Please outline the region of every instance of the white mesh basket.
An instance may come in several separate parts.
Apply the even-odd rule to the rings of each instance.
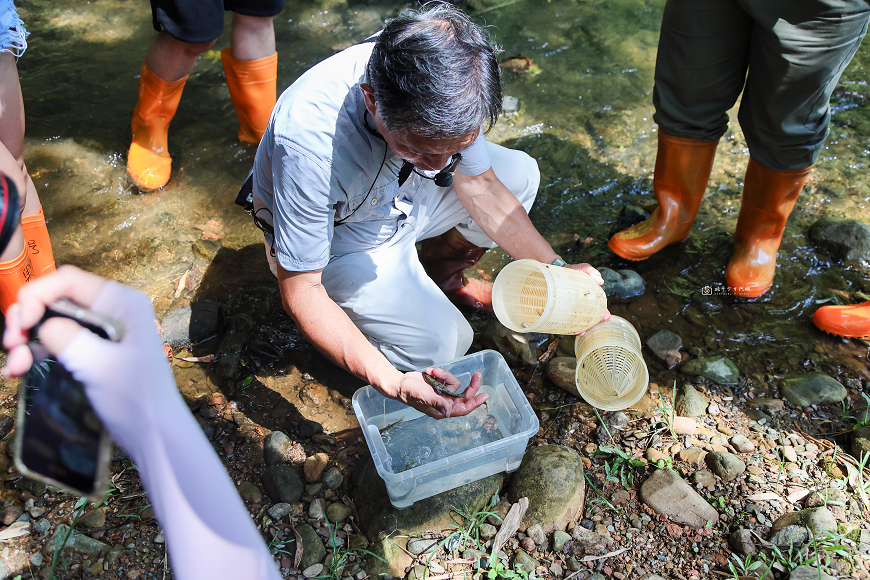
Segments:
[[[577,356],[576,385],[579,392],[588,403],[603,410],[614,411],[625,409],[637,402],[646,391],[649,379],[648,370],[642,356],[640,339],[632,325],[622,318],[613,315],[609,321],[600,323],[575,340],[575,352]]]
[[[553,334],[577,334],[588,329],[601,320],[607,306],[605,292],[589,275],[573,269],[545,264],[529,259],[522,259],[509,264],[498,274],[493,287],[493,306],[496,316],[503,325],[517,332],[539,332]]]

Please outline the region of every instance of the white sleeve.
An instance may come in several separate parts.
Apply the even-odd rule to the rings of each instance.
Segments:
[[[146,295],[109,281],[100,294],[91,309],[121,320],[125,326],[123,339],[117,343],[105,341],[83,328],[57,358],[83,384],[95,410],[114,437],[129,453],[136,464],[159,522],[163,528],[175,575],[180,580],[207,578],[214,580],[247,578],[276,580],[282,577],[226,471],[178,391],[154,325],[154,312]]]

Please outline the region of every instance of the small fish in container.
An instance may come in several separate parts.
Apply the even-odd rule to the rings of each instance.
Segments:
[[[435,389],[448,396],[460,396],[476,371],[482,373],[482,385],[479,391],[490,395],[485,403],[466,416],[435,420],[404,404],[385,397],[369,385],[355,392],[352,400],[354,410],[361,426],[378,474],[385,481],[391,503],[398,508],[409,507],[415,502],[500,472],[514,471],[519,467],[529,439],[539,430],[538,420],[510,369],[500,354],[491,350],[484,350],[438,366],[453,374],[463,386],[449,393],[444,382],[432,377],[427,380]]]

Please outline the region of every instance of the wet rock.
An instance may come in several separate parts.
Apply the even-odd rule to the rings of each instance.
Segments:
[[[265,465],[274,465],[282,463],[288,463],[296,465],[301,464],[306,459],[304,450],[299,444],[294,442],[288,438],[286,434],[280,431],[273,431],[265,437],[263,453]]]
[[[164,341],[174,348],[190,345],[197,345],[215,337],[219,334],[221,325],[221,309],[216,301],[202,301],[188,304],[168,312],[161,322],[161,326],[164,332]]]
[[[841,221],[822,218],[811,226],[808,233],[811,241],[819,248],[823,250],[837,261],[870,261],[870,226],[856,220],[845,220]]]
[[[558,387],[575,396],[581,397],[576,385],[576,369],[577,359],[574,357],[555,357],[549,361],[546,367],[546,377]]]
[[[787,513],[778,518],[773,524],[771,528],[772,535],[785,527],[794,526],[809,528],[812,533],[817,535],[824,531],[836,532],[837,528],[837,522],[831,511],[824,507],[805,509],[800,511]]]
[[[543,547],[547,545],[547,537],[542,528],[539,524],[535,524],[526,529],[526,535],[534,542],[536,546]]]
[[[692,473],[690,477],[691,481],[696,485],[700,485],[703,487],[712,487],[716,485],[716,479],[713,473],[707,470],[698,470]]]
[[[5,415],[0,415],[0,440],[5,440],[6,438],[11,432],[14,427],[15,421],[13,417],[3,414]]]
[[[746,465],[738,456],[728,452],[722,451],[714,451],[707,454],[705,458],[706,463],[712,472],[727,482],[735,479],[741,475],[746,471]]]
[[[609,268],[603,267],[599,267],[598,269],[604,281],[603,288],[607,297],[608,298],[629,299],[643,294],[645,287],[645,283],[641,275],[634,271],[630,270],[619,270],[615,271]]]
[[[658,358],[664,362],[668,368],[674,368],[681,360],[682,339],[676,334],[667,330],[661,330],[648,339],[646,343],[647,348]]]
[[[773,415],[782,411],[784,407],[783,399],[763,398],[757,398],[747,402],[745,407],[752,409],[758,409],[769,415]]]
[[[495,350],[502,354],[509,364],[532,365],[538,363],[534,348],[528,343],[542,337],[536,333],[518,333],[509,329],[494,319],[485,329],[481,337],[481,343],[483,347]]]
[[[299,500],[304,492],[304,485],[298,473],[293,467],[285,465],[274,465],[267,468],[262,481],[267,493],[273,501],[291,504]]]
[[[230,320],[229,327],[218,348],[216,360],[216,369],[220,377],[224,379],[233,379],[239,376],[241,369],[241,354],[248,339],[255,326],[254,320],[247,313],[238,313]]]
[[[718,384],[726,386],[736,385],[739,381],[739,371],[735,364],[729,359],[723,356],[715,356],[711,357],[703,357],[691,360],[682,365],[681,370],[686,374],[693,376],[701,376]]]
[[[742,453],[749,453],[753,452],[756,448],[756,444],[743,435],[738,434],[731,437],[730,442],[733,447],[738,451]]]
[[[73,530],[70,534],[62,548],[63,551],[69,550],[77,553],[86,555],[92,558],[97,558],[100,554],[108,552],[110,546],[79,532]],[[52,555],[69,531],[69,527],[65,524],[59,524],[56,528],[51,540],[47,542],[42,551],[47,555]]]
[[[801,408],[815,404],[840,403],[847,395],[846,388],[835,379],[821,372],[813,372],[798,378],[783,381],[781,388],[784,397],[795,406]]]
[[[277,503],[270,507],[268,511],[269,515],[273,520],[277,521],[281,521],[290,514],[293,510],[293,508],[290,504],[281,502],[282,503]]]
[[[675,395],[674,408],[677,414],[684,417],[694,417],[706,415],[706,410],[709,403],[709,399],[698,391],[689,383],[683,383],[677,390]]]
[[[571,536],[567,533],[559,530],[556,530],[553,534],[553,552],[560,553],[563,549],[567,541],[571,540]]]
[[[691,447],[680,450],[677,454],[677,459],[693,466],[699,466],[704,464],[707,452],[697,447]]]
[[[859,427],[852,432],[852,455],[855,457],[860,457],[864,454],[870,454],[870,426],[862,426],[864,427]]]
[[[548,534],[556,530],[564,530],[570,522],[575,521],[585,502],[585,482],[583,464],[578,453],[572,449],[556,445],[547,445],[532,448],[526,452],[520,467],[512,478],[507,495],[513,503],[524,497],[529,498],[529,506],[522,523],[521,530],[540,523],[544,533]]]
[[[532,574],[538,566],[538,562],[523,550],[517,550],[512,559],[512,567],[516,569],[517,568],[528,574]]]
[[[744,412],[749,418],[758,422],[768,422],[768,423],[772,421],[772,417],[764,412],[758,409],[748,409]]]
[[[100,507],[83,514],[78,520],[76,525],[86,530],[91,530],[104,527],[106,524],[106,507]]]
[[[629,204],[625,204],[620,212],[613,229],[610,233],[610,238],[614,234],[644,221],[651,216],[643,207]]]
[[[7,526],[10,525],[18,519],[24,512],[23,506],[18,505],[11,505],[0,511],[0,523]]]
[[[340,470],[336,467],[331,467],[323,476],[323,483],[329,490],[334,490],[341,486],[344,478]]]
[[[656,512],[667,515],[676,522],[698,528],[704,527],[709,521],[716,522],[719,516],[718,512],[711,506],[685,481],[674,471],[667,469],[657,469],[640,485],[639,498]]]
[[[329,462],[329,456],[325,453],[321,452],[307,458],[303,464],[303,472],[306,480],[310,483],[319,481]]]
[[[295,528],[301,538],[302,555],[300,563],[303,570],[316,564],[321,563],[326,556],[326,549],[320,537],[312,526],[307,523],[300,523],[295,525]]]
[[[788,547],[793,546],[796,548],[809,541],[809,532],[807,528],[801,525],[786,525],[772,532],[769,542],[779,547]]]
[[[242,481],[237,487],[240,497],[245,501],[251,503],[259,503],[262,499],[262,494],[258,487],[252,481]]]
[[[33,531],[38,534],[46,533],[50,528],[51,524],[49,520],[43,518],[33,523]]]
[[[197,239],[199,240],[194,241],[192,248],[195,255],[199,258],[207,262],[212,262],[219,251],[221,250],[222,246],[221,241],[216,240]]]
[[[428,538],[424,539],[415,539],[409,540],[406,548],[410,552],[415,555],[436,553],[438,551],[440,539],[438,538]]]
[[[345,521],[352,513],[352,509],[341,502],[334,502],[327,507],[326,516],[329,521],[333,523],[340,523]]]
[[[741,528],[734,531],[729,538],[729,547],[736,553],[743,555],[753,555],[757,553],[757,549],[754,543],[753,536],[750,530]]]
[[[801,565],[792,570],[787,580],[836,580],[836,578],[822,571],[815,567]]]
[[[319,423],[315,421],[303,418],[301,418],[296,423],[296,424],[300,438],[306,439],[323,432],[323,426]]]

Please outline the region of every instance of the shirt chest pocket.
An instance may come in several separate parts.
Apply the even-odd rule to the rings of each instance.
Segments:
[[[351,222],[357,222],[374,221],[389,218],[393,207],[392,203],[399,191],[398,180],[394,178],[387,183],[380,185],[376,184],[369,192],[365,192],[353,197],[347,202],[348,216],[344,221]]]

